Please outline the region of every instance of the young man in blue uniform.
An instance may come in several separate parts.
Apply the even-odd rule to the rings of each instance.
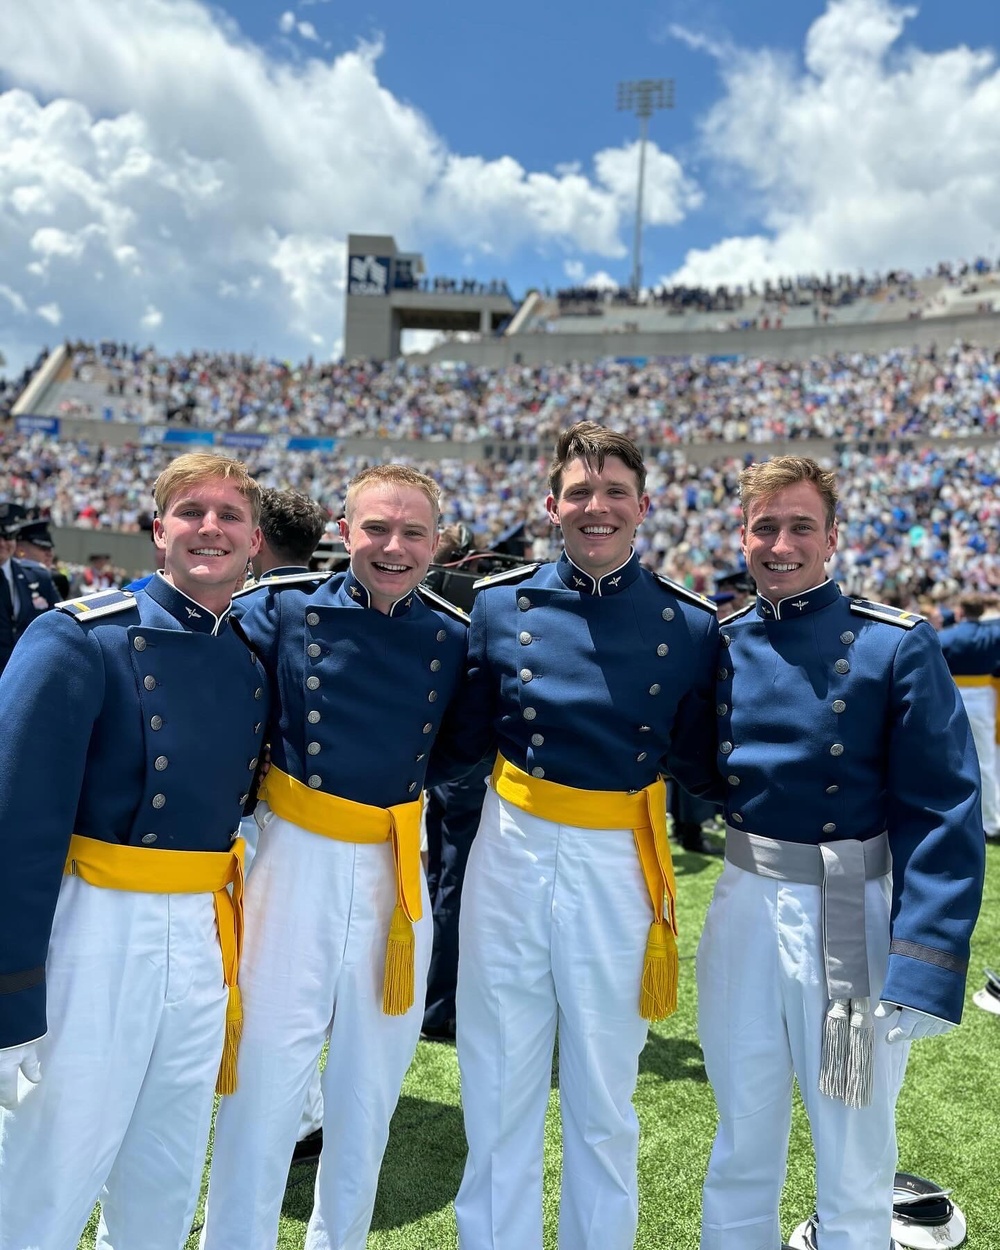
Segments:
[[[702,1250],[779,1250],[779,1204],[787,1154],[793,1074],[797,1079],[811,1124],[817,1171],[818,1244],[825,1250],[886,1250],[889,1244],[896,1154],[894,1111],[911,1040],[945,1032],[961,1019],[970,937],[980,903],[984,864],[977,767],[968,722],[932,628],[918,616],[842,595],[824,568],[837,547],[836,480],[808,458],[783,457],[746,469],[741,478],[743,555],[758,587],[757,603],[722,621],[717,693],[719,720],[718,759],[727,827],[726,863],[710,907],[698,954],[699,1032],[721,1119],[704,1188]]]
[[[1000,786],[997,773],[997,679],[1000,675],[1000,619],[984,617],[986,603],[982,595],[969,593],[959,601],[960,620],[940,632],[939,639],[947,665],[958,688],[970,722],[980,767],[982,787],[982,819],[986,837],[991,841],[1000,840]]]
[[[267,709],[265,672],[230,619],[230,592],[258,543],[259,490],[240,463],[199,453],[177,459],[156,481],[156,541],[165,551],[165,571],[136,596],[113,590],[64,603],[27,628],[0,683],[0,968],[0,1248],[74,1247],[99,1196],[102,1204],[100,1244],[120,1250],[179,1250],[188,1235],[199,1190],[217,1075],[223,1092],[232,1087],[239,1020],[236,980],[241,932],[241,844],[234,840],[257,766]]]
[[[277,578],[255,594],[242,622],[267,665],[275,686],[275,712],[269,730],[271,765],[261,789],[257,813],[262,832],[247,892],[247,947],[241,979],[245,1016],[237,1093],[218,1114],[203,1246],[208,1250],[274,1250],[285,1183],[306,1094],[327,1035],[330,1049],[323,1078],[324,1140],[307,1240],[310,1250],[365,1250],[390,1119],[420,1031],[432,926],[419,852],[420,798],[435,740],[464,669],[468,622],[458,610],[418,589],[437,545],[438,489],[433,480],[404,466],[384,465],[364,471],[349,485],[342,535],[351,560],[349,572]]]
[[[474,752],[500,746],[466,874],[462,900],[457,1008],[457,1042],[469,1153],[456,1207],[461,1250],[542,1250],[542,1139],[557,1032],[563,1140],[563,1175],[559,1228],[560,1250],[632,1250],[637,1227],[638,1120],[631,1102],[649,1021],[667,1015],[675,1005],[677,971],[673,877],[666,828],[665,771],[696,791],[710,785],[715,714],[712,702],[718,635],[713,603],[640,567],[632,540],[649,507],[642,456],[632,441],[592,422],[580,422],[560,435],[549,477],[548,515],[561,529],[565,550],[557,562],[485,579],[474,605],[470,632],[468,745]]]

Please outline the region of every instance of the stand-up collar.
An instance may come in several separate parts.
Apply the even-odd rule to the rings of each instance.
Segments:
[[[638,578],[640,571],[639,559],[632,548],[628,560],[622,565],[597,579],[577,566],[564,551],[557,562],[556,570],[560,578],[566,586],[581,593],[601,597],[617,593],[627,588]]]
[[[219,617],[180,590],[159,570],[145,588],[145,592],[181,623],[184,627],[192,632],[217,634],[229,615],[231,606],[229,604]]]
[[[828,606],[840,598],[840,589],[834,581],[828,580],[819,585],[795,595],[787,596],[774,603],[758,593],[756,607],[757,615],[767,620],[783,620],[798,619]]]
[[[371,608],[371,596],[369,590],[355,575],[353,569],[349,569],[342,587],[342,591],[351,601],[364,608]],[[411,608],[416,598],[415,589],[394,602],[386,614],[390,617],[399,617],[405,615]]]
[[[281,566],[269,569],[262,572],[257,584],[265,582],[274,578],[309,572],[308,566],[304,565],[291,565],[289,566]]]

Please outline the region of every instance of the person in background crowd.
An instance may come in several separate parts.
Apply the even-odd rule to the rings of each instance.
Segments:
[[[234,594],[234,611],[238,618],[243,616],[262,595],[267,583],[282,577],[296,577],[309,572],[310,561],[326,527],[326,513],[319,505],[299,492],[268,488],[262,492],[260,527],[262,536],[260,549],[252,560],[256,581]],[[318,1158],[322,1149],[323,1106],[320,1073],[317,1067],[310,1084],[291,1161],[297,1163]],[[240,825],[245,844],[245,866],[248,874],[257,850],[259,830],[255,817],[251,813]]]
[[[1000,675],[1000,619],[983,617],[990,602],[980,594],[968,593],[959,600],[958,622],[940,631],[939,639],[945,660],[956,684],[970,722],[980,768],[982,791],[982,819],[986,838],[992,841],[1000,840],[1000,788],[997,770],[997,679]]]
[[[15,557],[25,565],[32,565],[44,570],[51,579],[60,598],[68,598],[70,593],[69,578],[57,567],[53,540],[48,521],[43,519],[31,519],[20,522],[14,533],[15,545]]]
[[[242,927],[241,843],[234,838],[257,766],[268,705],[265,672],[229,613],[233,580],[258,545],[259,490],[242,464],[205,453],[177,458],[156,482],[156,543],[165,550],[165,570],[135,596],[114,589],[66,603],[35,620],[18,643],[0,685],[0,994],[0,1250],[74,1248],[97,1199],[102,1198],[99,1243],[120,1250],[181,1250],[189,1233],[198,1196],[218,1073],[220,1093],[232,1092],[240,1016],[237,977]]]
[[[718,763],[727,826],[726,863],[711,903],[698,952],[699,1033],[720,1116],[703,1194],[702,1250],[753,1250],[780,1245],[779,1202],[785,1172],[794,1074],[809,1116],[816,1159],[818,1244],[824,1250],[885,1250],[890,1241],[896,1150],[894,1112],[911,1040],[945,1032],[960,1021],[972,930],[980,904],[985,860],[975,754],[968,721],[931,626],[911,613],[844,596],[825,570],[838,542],[836,478],[811,459],[785,456],[745,469],[740,481],[743,553],[759,594],[756,603],[720,623],[722,647],[717,683]]]
[[[56,589],[46,570],[39,565],[14,558],[17,528],[22,510],[15,504],[0,501],[0,674],[6,666],[16,642],[32,620],[55,605],[58,600]]]
[[[462,1250],[540,1250],[542,1242],[542,1144],[557,1033],[564,1161],[559,1230],[560,1250],[631,1250],[636,1236],[638,1128],[632,1097],[650,1019],[662,1018],[676,1007],[675,887],[667,837],[664,771],[698,792],[710,784],[715,715],[711,701],[718,641],[713,603],[642,568],[632,544],[650,505],[642,454],[628,438],[592,422],[577,422],[559,437],[549,474],[548,517],[562,532],[563,552],[556,564],[534,565],[483,580],[472,611],[468,688],[463,697],[465,747],[473,760],[500,746],[466,875],[462,901],[457,1008],[457,1044],[469,1154],[455,1206]]]
[[[323,508],[307,496],[297,491],[269,489],[263,491],[261,521],[262,541],[260,549],[253,560],[254,575],[258,582],[280,576],[307,572],[313,555],[326,529],[327,515]]]
[[[427,893],[420,861],[420,797],[435,741],[465,667],[467,617],[420,587],[437,544],[438,490],[432,479],[400,465],[379,465],[359,474],[348,489],[341,533],[351,561],[348,572],[279,578],[255,593],[242,621],[275,683],[275,713],[268,730],[271,760],[256,813],[263,832],[247,892],[247,949],[241,985],[246,1010],[237,1095],[223,1104],[217,1119],[203,1247],[207,1250],[274,1250],[286,1178],[307,1092],[327,1036],[330,1050],[323,1076],[324,1139],[307,1239],[314,1249],[365,1250],[390,1119],[419,1036],[431,942]],[[447,745],[457,726],[442,734]]]

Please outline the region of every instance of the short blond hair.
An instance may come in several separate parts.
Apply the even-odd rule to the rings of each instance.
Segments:
[[[371,486],[384,486],[412,488],[418,490],[425,495],[431,505],[433,522],[436,529],[440,511],[440,487],[433,478],[409,466],[397,464],[380,464],[363,469],[348,484],[345,500],[345,516],[350,523],[356,499],[361,490]]]
[[[778,456],[768,461],[750,465],[741,472],[739,480],[739,494],[744,523],[748,522],[750,508],[757,501],[770,498],[782,489],[803,482],[810,482],[816,487],[824,505],[827,528],[832,528],[836,517],[836,511],[839,498],[835,473],[824,470],[815,460],[806,457],[788,456]]]
[[[159,474],[153,486],[153,494],[158,515],[162,518],[178,493],[188,490],[208,480],[229,481],[246,500],[249,507],[253,526],[259,525],[263,492],[242,462],[207,452],[195,452],[181,455]]]

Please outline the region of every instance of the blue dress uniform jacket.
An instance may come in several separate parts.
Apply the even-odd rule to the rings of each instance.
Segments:
[[[23,633],[31,621],[56,604],[58,596],[50,574],[44,567],[36,562],[12,558],[10,562],[13,586],[12,601],[14,616],[12,620],[5,618],[0,621],[0,673],[9,660],[14,644]]]
[[[983,621],[964,621],[941,630],[938,637],[949,670],[953,676],[987,676],[1000,675],[1000,620],[990,619]]]
[[[519,582],[485,579],[473,607],[470,630],[467,746],[481,757],[492,744],[514,765],[532,775],[580,790],[639,791],[667,772],[696,794],[711,786],[714,740],[713,687],[719,633],[712,603],[643,569],[634,553],[625,565],[596,581],[572,563],[564,553],[557,562],[544,565]]]
[[[268,708],[265,670],[225,614],[219,619],[158,576],[135,598],[114,590],[71,602],[31,623],[0,680],[0,865],[0,1048],[35,1039],[46,1033],[44,966],[53,916],[71,834],[157,850],[228,851],[253,782]]]
[[[466,655],[467,627],[457,611],[428,606],[417,590],[397,601],[389,615],[369,608],[368,590],[349,572],[334,574],[307,574],[282,580],[266,579],[240,600],[241,622],[273,679],[274,701],[269,739],[272,762],[290,776],[318,790],[359,803],[384,808],[418,799],[424,786],[432,747],[460,679]]]
[[[845,596],[832,581],[772,605],[766,599],[721,623],[722,652],[718,674],[719,763],[727,822],[743,830],[784,841],[816,844],[844,839],[867,840],[887,830],[892,856],[891,948],[882,998],[957,1022],[961,1016],[970,939],[980,903],[984,870],[984,842],[979,813],[978,767],[967,718],[932,628],[919,617]]]

